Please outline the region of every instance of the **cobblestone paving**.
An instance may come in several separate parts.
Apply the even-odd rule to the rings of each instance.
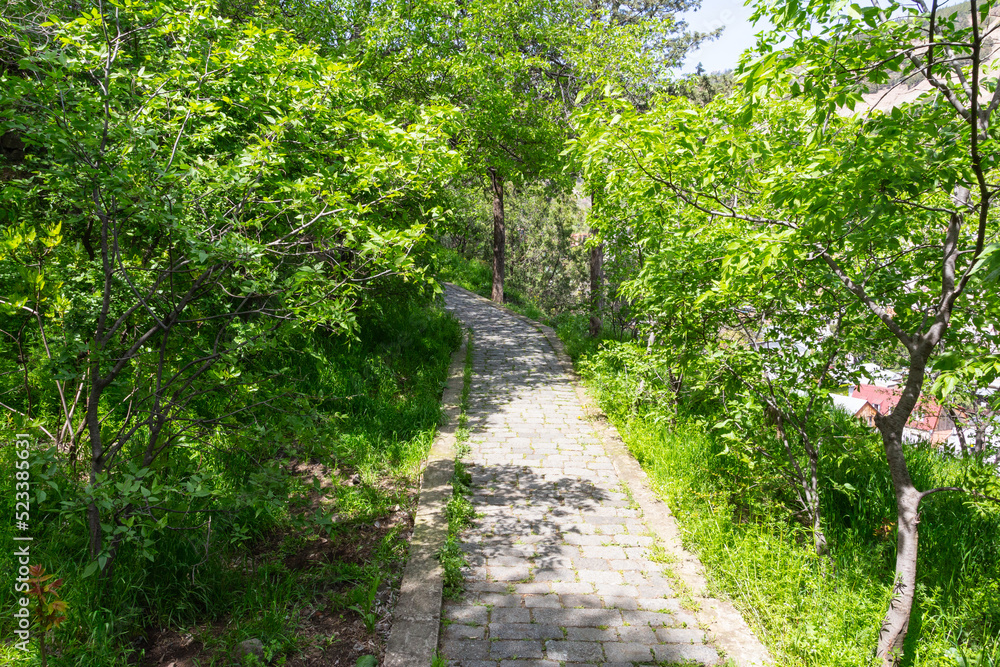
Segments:
[[[648,549],[655,542],[617,477],[609,457],[587,421],[572,384],[545,338],[535,328],[463,291],[448,286],[445,303],[474,333],[473,371],[468,412],[471,451],[464,459],[473,478],[473,504],[480,517],[463,538],[470,565],[465,574],[466,591],[458,601],[444,601],[440,651],[454,667],[553,667],[583,663],[625,667],[634,664],[689,662],[715,665],[720,659],[691,613],[683,609]]]

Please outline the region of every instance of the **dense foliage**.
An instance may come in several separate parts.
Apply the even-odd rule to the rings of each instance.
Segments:
[[[578,196],[537,186],[512,191],[506,200],[507,214],[505,303],[515,308],[532,309],[528,314],[535,317],[548,316],[583,310],[586,299],[586,214]],[[440,276],[489,298],[492,287],[492,272],[489,264],[492,254],[490,214],[480,193],[463,188],[453,194],[464,206],[462,219],[441,240],[445,248],[440,254]]]
[[[10,4],[4,12],[0,113],[3,231],[0,249],[3,434],[33,434],[31,528],[38,545],[32,554],[64,578],[69,620],[54,632],[56,659],[64,664],[123,664],[156,647],[158,629],[234,616],[234,632],[201,640],[221,650],[248,636],[263,638],[272,657],[305,650],[312,641],[296,614],[320,599],[338,605],[344,587],[392,584],[403,556],[412,484],[437,422],[439,386],[458,327],[436,309],[424,254],[442,210],[434,192],[460,168],[460,156],[447,140],[457,130],[455,108],[435,102],[389,107],[383,92],[354,62],[330,57],[276,25],[244,16],[224,17],[210,5],[168,2],[55,8]],[[327,578],[303,577],[296,556],[327,543],[332,552]],[[4,637],[11,637],[16,597],[9,577],[3,587]],[[5,645],[3,661],[30,663],[32,655]],[[4,505],[13,513],[14,477],[4,474]],[[14,467],[13,450],[4,449],[4,471]],[[358,553],[332,557],[356,541]]]
[[[933,631],[907,641],[913,611],[930,580],[923,551],[939,546],[939,535],[918,548],[920,531],[935,535],[931,517],[942,516],[952,531],[956,514],[935,512],[942,504],[966,502],[995,517],[1000,496],[996,470],[979,451],[937,475],[917,476],[923,457],[911,450],[912,423],[937,406],[929,397],[951,402],[963,414],[995,409],[1000,305],[996,299],[995,118],[999,100],[986,49],[997,18],[991,4],[973,5],[968,21],[923,5],[868,7],[790,1],[757,9],[775,28],[760,36],[756,52],[745,56],[734,93],[701,106],[679,97],[661,96],[648,109],[610,97],[577,113],[578,138],[571,147],[598,195],[594,220],[610,244],[610,254],[627,275],[620,293],[631,300],[646,346],[623,351],[626,369],[651,368],[662,399],[710,417],[730,450],[768,471],[767,495],[782,502],[808,525],[816,554],[828,554],[828,532],[839,527],[823,503],[829,488],[845,488],[829,471],[831,460],[840,460],[838,437],[828,424],[832,393],[865,382],[863,362],[876,362],[901,370],[892,406],[873,415],[889,474],[884,492],[894,496],[895,574],[884,583],[892,592],[873,647],[884,665],[895,665],[915,653],[930,661]],[[885,103],[884,83],[923,81],[912,93]],[[990,615],[974,641],[990,643],[998,620]],[[966,384],[964,403],[953,391]]]
[[[388,587],[398,585],[419,472],[439,418],[439,390],[460,335],[457,324],[425,300],[407,300],[398,306],[384,305],[358,313],[359,340],[353,342],[323,331],[297,333],[256,359],[262,374],[272,371],[257,391],[287,397],[276,411],[256,411],[247,428],[220,428],[202,446],[181,446],[146,475],[131,469],[116,480],[116,485],[134,484],[134,495],[148,494],[171,515],[167,525],[132,523],[143,536],[120,547],[113,577],[88,576],[86,516],[80,511],[86,483],[55,450],[43,448],[30,459],[35,488],[32,519],[33,556],[63,577],[68,619],[54,635],[61,657],[49,664],[109,666],[132,664],[144,652],[150,657],[186,629],[192,630],[194,646],[221,657],[246,638],[260,638],[268,655],[280,659],[330,650],[342,659],[359,638],[339,650],[330,637],[348,629],[331,623],[365,600],[373,583],[378,590],[377,609],[367,600],[367,610],[383,619]],[[11,638],[15,598],[3,595],[1,634]],[[0,649],[3,664],[33,664],[30,657],[8,645]],[[4,512],[13,513],[13,479],[5,475],[2,485]],[[4,469],[13,468],[13,449],[0,449]],[[5,591],[13,590],[12,570],[1,580]],[[5,523],[2,538],[10,544],[11,528]],[[307,387],[311,400],[293,396]],[[316,610],[331,614],[317,624]],[[375,651],[363,643],[361,653]]]
[[[1000,229],[996,212],[1000,86],[992,62],[1000,9],[993,1],[943,9],[936,2],[871,6],[780,0],[755,8],[771,25],[734,73],[674,79],[669,69],[703,39],[677,19],[690,0],[402,2],[40,2],[6,0],[0,23],[0,421],[3,437],[32,433],[32,525],[46,570],[60,577],[67,618],[45,636],[54,662],[69,665],[134,663],[165,634],[195,623],[213,656],[248,637],[264,638],[268,660],[325,650],[303,632],[305,620],[351,611],[372,641],[404,555],[412,482],[437,423],[440,380],[460,332],[435,299],[436,278],[450,280],[559,326],[605,406],[678,514],[720,589],[734,598],[779,659],[786,664],[951,664],[996,653],[1000,633],[997,451],[1000,362]],[[863,382],[871,363],[899,373],[898,400],[867,426],[836,411],[833,397]],[[960,445],[915,444],[910,424],[938,405],[959,425]],[[13,510],[15,453],[4,447],[3,502]],[[0,600],[0,633],[11,631],[9,581]],[[34,658],[4,646],[0,658],[29,665]],[[209,629],[228,617],[232,630]]]

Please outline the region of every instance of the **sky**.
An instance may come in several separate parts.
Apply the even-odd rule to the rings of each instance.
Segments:
[[[686,58],[680,70],[681,74],[694,73],[700,61],[706,72],[723,71],[734,67],[743,51],[755,44],[755,34],[768,27],[768,24],[752,26],[749,19],[752,12],[751,8],[743,5],[743,0],[702,0],[700,9],[682,14],[692,30],[700,32],[709,32],[721,26],[725,28],[719,38],[704,45]],[[859,4],[882,4],[884,0],[854,0]],[[958,3],[962,0],[945,0],[939,4],[943,7]]]
[[[722,26],[724,30],[719,38],[705,44],[699,49],[688,55],[681,70],[682,74],[694,72],[700,61],[707,72],[721,71],[735,67],[741,53],[756,42],[754,36],[763,26],[756,28],[750,23],[751,8],[744,6],[743,0],[703,0],[700,10],[684,13],[683,18],[689,23],[690,29],[701,32],[707,32]]]

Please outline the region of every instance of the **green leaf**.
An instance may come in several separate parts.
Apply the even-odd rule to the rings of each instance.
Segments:
[[[971,276],[985,271],[986,275],[980,278],[982,284],[989,284],[997,282],[1000,277],[1000,243],[993,243],[984,247],[979,259],[970,273]]]

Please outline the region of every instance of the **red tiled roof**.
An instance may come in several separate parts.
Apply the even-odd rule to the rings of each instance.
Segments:
[[[851,393],[852,397],[861,398],[866,400],[878,409],[879,413],[883,415],[889,414],[896,405],[901,397],[902,389],[897,387],[891,388],[868,385],[860,385]],[[933,399],[920,399],[916,405],[906,426],[912,429],[932,432],[936,430],[942,408]]]

